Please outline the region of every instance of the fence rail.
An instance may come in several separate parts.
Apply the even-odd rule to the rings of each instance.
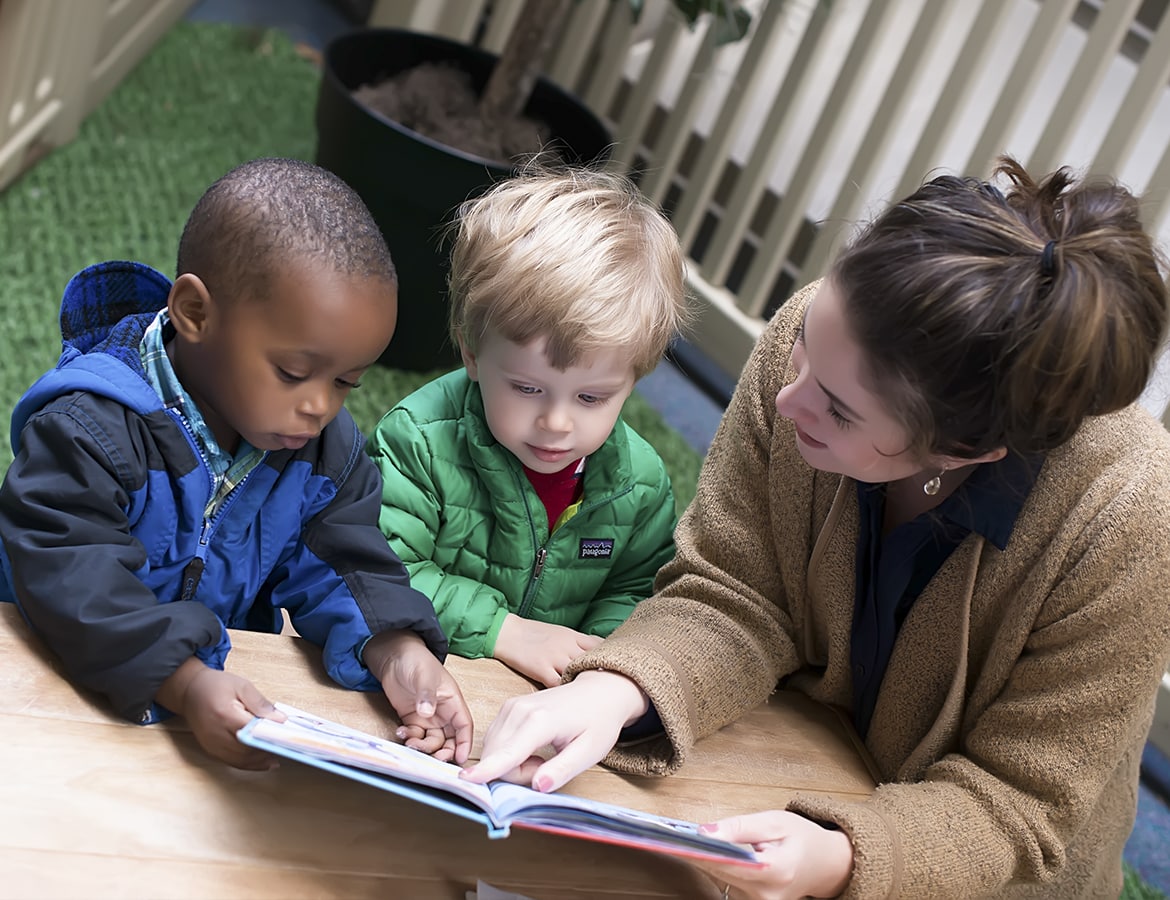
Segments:
[[[49,150],[64,144],[74,137],[83,119],[196,0],[1,0],[0,5],[0,190]]]
[[[798,287],[820,274],[852,227],[889,199],[909,192],[935,169],[986,176],[999,152],[1010,152],[1037,172],[1061,165],[1117,177],[1144,196],[1147,222],[1165,245],[1170,237],[1170,26],[1166,0],[769,0],[747,4],[754,12],[752,30],[744,41],[716,47],[704,22],[691,32],[668,1],[650,1],[636,24],[626,0],[582,0],[573,6],[548,72],[551,78],[578,95],[611,125],[616,142],[613,164],[636,175],[645,193],[668,208],[690,259],[692,284],[702,308],[692,340],[731,377],[737,375],[765,319]],[[521,12],[523,0],[379,0],[370,22],[439,32],[498,52]]]

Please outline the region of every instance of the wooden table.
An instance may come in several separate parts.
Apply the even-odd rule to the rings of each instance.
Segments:
[[[10,604],[0,604],[0,897],[213,897],[218,898],[305,897],[460,898],[482,881],[539,900],[712,897],[711,884],[680,861],[645,852],[519,830],[504,840],[489,840],[479,824],[286,760],[276,772],[237,771],[206,756],[180,720],[143,728],[114,718],[100,700],[71,686]],[[797,695],[777,694],[769,703],[698,745],[683,770],[670,778],[628,778],[595,766],[565,788],[573,793],[700,822],[731,814],[781,807],[796,790],[863,798],[873,789],[873,778],[837,715]],[[234,632],[228,669],[249,677],[267,696],[375,733],[392,736],[394,724],[384,696],[345,691],[326,679],[316,647],[297,637]],[[448,665],[460,683],[477,725],[473,757],[478,758],[483,733],[506,697],[536,688],[495,661],[450,658]]]

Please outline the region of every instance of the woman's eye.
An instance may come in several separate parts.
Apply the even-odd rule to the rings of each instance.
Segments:
[[[847,428],[853,423],[843,415],[831,404],[830,404],[827,411],[829,415],[838,426],[842,428]]]

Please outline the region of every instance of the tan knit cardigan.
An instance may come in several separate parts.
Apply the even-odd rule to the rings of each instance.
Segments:
[[[845,898],[1117,897],[1122,886],[1121,851],[1134,823],[1140,754],[1152,719],[1154,697],[1170,652],[1170,436],[1148,413],[1133,407],[1086,422],[1067,444],[1049,454],[1003,553],[974,533],[966,538],[923,591],[902,626],[876,703],[867,743],[883,781],[866,803],[799,796],[788,808],[842,826],[854,842],[855,868]],[[666,774],[680,766],[692,744],[761,703],[781,683],[824,702],[851,707],[850,641],[858,516],[854,481],[810,468],[797,452],[791,422],[776,415],[774,397],[787,378],[795,331],[815,284],[789,301],[766,328],[743,373],[702,470],[696,497],[678,526],[676,558],[660,571],[655,592],[599,649],[576,660],[567,674],[600,667],[623,672],[644,687],[662,717],[667,737],[612,751],[605,763],[625,772]]]

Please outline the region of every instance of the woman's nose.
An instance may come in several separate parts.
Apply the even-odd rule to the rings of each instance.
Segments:
[[[803,378],[799,378],[781,388],[775,399],[775,407],[778,414],[788,419],[808,421],[810,414],[810,409],[805,394]]]

